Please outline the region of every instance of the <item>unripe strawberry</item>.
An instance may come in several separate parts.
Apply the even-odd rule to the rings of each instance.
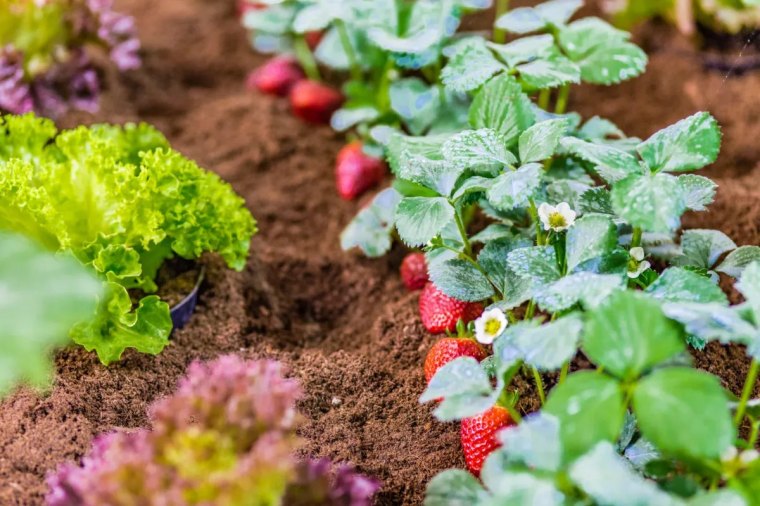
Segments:
[[[400,269],[401,279],[408,290],[413,291],[422,289],[428,282],[429,278],[425,256],[423,253],[415,252],[407,255],[403,260]]]
[[[434,333],[453,332],[456,328],[457,323],[460,319],[467,323],[478,318],[483,311],[483,305],[478,302],[464,302],[448,296],[436,288],[432,282],[428,282],[420,295],[419,307],[422,323],[429,332]]]
[[[363,144],[359,141],[355,141],[342,148],[338,155],[336,165],[336,184],[339,195],[346,200],[353,200],[369,189],[380,183],[387,173],[387,167],[384,161],[380,159],[367,154],[363,150]]]
[[[424,366],[425,379],[428,384],[437,371],[446,364],[460,357],[470,357],[474,358],[479,362],[485,359],[488,355],[485,349],[479,344],[473,340],[468,338],[443,338],[436,342],[427,354]]]
[[[266,63],[249,74],[247,81],[247,88],[253,90],[257,90],[263,93],[280,96],[286,96],[296,84],[304,79],[305,75],[296,60],[289,56],[279,56],[271,59]]]
[[[290,91],[290,101],[293,114],[307,122],[318,124],[328,124],[333,113],[340,108],[344,100],[343,95],[338,91],[318,82],[307,80],[300,80]]]
[[[462,420],[460,436],[466,463],[468,469],[474,476],[479,476],[484,462],[487,456],[502,445],[496,435],[500,430],[514,424],[507,410],[500,406],[494,406],[480,415]]]

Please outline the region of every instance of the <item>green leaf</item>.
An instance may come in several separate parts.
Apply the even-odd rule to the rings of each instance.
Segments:
[[[396,213],[396,226],[401,239],[408,245],[413,247],[422,246],[438,235],[447,224],[454,219],[455,213],[454,209],[445,198],[406,197],[399,202]]]
[[[656,483],[645,479],[631,468],[624,458],[620,456],[611,443],[604,441],[598,444],[588,453],[584,455],[571,465],[569,473],[571,480],[599,504],[608,504],[618,506],[635,506],[648,505],[669,506],[681,506],[682,502],[678,499],[670,497],[667,493],[660,490]]]
[[[632,155],[626,152],[607,145],[601,144],[590,143],[574,137],[567,137],[561,140],[561,145],[572,154],[588,162],[595,164],[596,169],[606,182],[612,184],[622,180],[634,174],[640,173],[640,168],[638,160]]]
[[[543,165],[536,163],[530,163],[521,167],[515,171],[508,171],[495,178],[487,192],[488,201],[495,207],[500,210],[507,211],[518,207],[522,207],[528,204],[529,200],[538,190],[541,183],[543,172]]]
[[[582,194],[579,200],[578,207],[582,213],[614,214],[612,207],[610,191],[603,187],[595,187],[589,189]]]
[[[650,368],[676,355],[684,350],[684,345],[677,325],[664,316],[658,302],[638,293],[623,291],[614,292],[608,300],[588,315],[583,342],[583,349],[590,360],[610,373],[622,379],[634,379]]]
[[[477,479],[473,475],[466,471],[455,469],[451,469],[442,472],[437,475],[428,483],[424,502],[424,506],[469,506],[477,504],[485,494],[484,490]]]
[[[756,246],[742,246],[729,253],[720,265],[716,267],[717,271],[722,272],[736,278],[741,277],[745,268],[752,263],[760,261],[760,247]]]
[[[372,258],[380,257],[390,250],[392,243],[391,235],[395,227],[395,221],[396,209],[401,199],[401,195],[393,188],[389,188],[379,193],[372,201],[370,205],[362,210],[357,215],[341,234],[341,246],[344,251],[357,247],[361,249],[364,254]]]
[[[559,144],[560,139],[565,133],[568,126],[567,121],[563,118],[537,123],[523,132],[519,138],[519,152],[521,163],[523,164],[542,161],[553,156]]]
[[[523,322],[509,327],[499,339],[504,339],[518,351],[525,363],[543,371],[555,371],[560,369],[564,363],[575,356],[583,327],[583,322],[578,314],[571,314],[555,321],[544,325],[535,326],[537,322]]]
[[[582,79],[589,83],[606,85],[615,84],[640,75],[647,66],[647,56],[639,47],[627,40],[631,36],[627,33],[620,31],[598,18],[588,17],[575,22],[561,29],[559,35],[559,43],[566,55],[580,67]]]
[[[706,269],[712,269],[723,254],[729,251],[736,249],[736,245],[727,235],[720,231],[716,230],[694,229],[684,231],[681,238],[681,254],[671,260],[672,265],[685,266],[691,266]]]
[[[655,174],[633,175],[618,183],[613,187],[611,195],[613,207],[616,213],[632,225],[649,232],[670,232],[680,227],[680,217],[687,208],[677,179],[670,174]]]
[[[677,368],[659,369],[639,382],[633,394],[633,406],[642,434],[666,455],[688,459],[718,459],[734,441],[735,431],[732,424],[727,397],[717,378],[707,373],[687,368]]]
[[[511,68],[521,64],[531,62],[548,53],[554,48],[554,40],[552,36],[548,34],[539,35],[519,38],[507,44],[498,44],[491,42],[487,42],[488,47],[493,51]]]
[[[530,246],[532,244],[528,240],[515,238],[511,236],[492,239],[485,244],[478,256],[478,262],[488,274],[490,279],[494,282],[502,293],[508,293],[516,277],[509,269],[507,262],[507,257],[510,252],[516,249]]]
[[[561,55],[558,50],[554,49],[541,56],[541,57],[527,63],[521,64],[517,67],[520,77],[521,82],[530,89],[539,90],[550,88],[554,88],[571,83],[576,84],[580,83],[581,77],[581,73],[579,67],[568,59]]]
[[[420,398],[420,402],[424,403],[440,399],[444,399],[434,413],[437,418],[442,421],[458,420],[479,414],[493,406],[496,400],[488,375],[480,364],[473,357],[459,357],[441,367],[436,373]]]
[[[2,326],[0,333],[0,399],[18,383],[25,382],[40,388],[48,385],[52,371],[50,354],[55,347],[63,346],[68,342],[67,333],[72,325],[91,316],[102,293],[102,284],[84,267],[73,258],[55,255],[45,251],[22,236],[0,232],[0,319]]]
[[[557,471],[560,467],[562,449],[560,444],[559,431],[559,423],[556,417],[540,412],[525,418],[519,425],[510,427],[498,433],[497,437],[502,443],[509,462],[521,463],[533,469],[549,471]],[[486,469],[484,465],[484,471],[481,475],[486,483],[488,479],[484,476]]]
[[[679,172],[700,169],[716,161],[720,149],[721,139],[721,132],[716,120],[708,112],[700,112],[660,131],[638,146],[637,150],[646,164],[654,171]]]
[[[744,270],[739,281],[735,285],[745,298],[748,304],[753,310],[755,316],[755,320],[760,327],[760,262],[756,261],[748,265]]]
[[[448,196],[453,189],[457,180],[461,174],[461,170],[445,162],[442,158],[441,152],[448,135],[441,135],[422,137],[411,137],[398,134],[392,136],[388,146],[388,161],[395,175],[399,178],[417,183],[436,192],[440,195]]]
[[[741,312],[732,307],[727,307],[723,304],[713,303],[667,303],[663,305],[663,311],[668,317],[681,323],[687,332],[705,342],[717,340],[724,344],[735,342],[750,345],[760,338],[760,330],[751,323],[742,317]]]
[[[541,290],[535,296],[536,300],[542,309],[552,313],[566,310],[579,303],[583,304],[586,309],[594,309],[615,291],[626,287],[622,276],[610,274],[598,274],[587,272],[579,272],[565,277]]]
[[[560,434],[563,450],[563,462],[568,463],[586,453],[602,441],[613,442],[617,439],[623,425],[624,401],[623,394],[617,381],[613,378],[590,371],[581,371],[568,376],[564,383],[557,385],[550,394],[543,409],[544,412],[556,416],[560,423]]]
[[[380,115],[379,111],[373,107],[359,107],[355,108],[342,108],[335,112],[331,118],[330,124],[333,129],[339,132],[344,132],[360,124],[372,122],[377,119]]]
[[[681,189],[686,207],[691,210],[698,211],[705,211],[707,206],[713,202],[717,191],[717,184],[707,178],[701,176],[690,174],[678,176],[678,183]]]
[[[494,295],[494,289],[487,277],[470,262],[462,259],[453,259],[431,265],[429,269],[430,278],[436,287],[447,295],[456,299],[467,302],[482,301]]]
[[[512,76],[503,74],[489,81],[476,96],[471,106],[469,116],[472,127],[476,129],[489,128],[496,131],[504,140],[506,146],[510,147],[516,142],[520,134],[535,123],[535,115],[532,102],[523,92],[521,86]]]
[[[472,91],[480,87],[494,75],[506,69],[506,67],[496,59],[486,45],[484,40],[480,38],[473,38],[463,45],[450,59],[448,63],[441,72],[441,80],[448,90],[460,93]]]
[[[725,489],[712,492],[707,492],[691,497],[687,504],[689,506],[749,506],[741,494],[731,490]]]
[[[540,16],[552,25],[559,26],[566,24],[571,18],[583,5],[583,0],[549,0],[534,7]]]
[[[678,267],[671,267],[666,270],[644,291],[655,298],[667,302],[699,302],[704,303],[713,302],[727,304],[728,300],[725,294],[717,284],[711,279],[694,272]]]
[[[438,87],[430,86],[420,79],[412,77],[401,79],[392,83],[389,90],[391,108],[403,119],[409,130],[414,135],[419,135],[426,131],[437,118],[440,108],[440,91]]]
[[[542,18],[536,9],[528,7],[521,7],[510,10],[505,14],[495,21],[495,28],[517,34],[525,34],[541,30],[547,25],[547,21]]]
[[[611,252],[617,245],[617,229],[609,216],[598,214],[588,214],[578,219],[573,226],[568,230],[566,240],[566,263],[568,272],[573,272],[577,266],[591,259],[600,257]]]
[[[535,246],[537,247],[521,248],[510,252],[507,258],[508,265],[515,274],[529,281],[530,285],[534,290],[556,281],[561,277],[557,263],[555,252],[553,247],[549,246]]]
[[[446,142],[443,147],[443,158],[454,167],[461,170],[469,169],[480,174],[494,174],[503,167],[515,164],[517,160],[513,154],[507,150],[504,142],[495,131],[488,129],[481,129],[477,130],[468,130],[455,135]]]

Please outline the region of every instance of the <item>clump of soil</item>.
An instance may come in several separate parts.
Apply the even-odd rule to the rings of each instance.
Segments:
[[[399,248],[379,261],[340,251],[338,235],[363,202],[346,204],[334,194],[333,162],[342,140],[328,129],[305,126],[289,115],[287,102],[244,92],[244,75],[264,60],[252,53],[234,15],[233,2],[122,0],[117,7],[136,16],[144,47],[145,67],[124,77],[107,71],[101,112],[96,117],[74,113],[63,120],[63,126],[96,122],[148,121],[156,124],[179,150],[227,179],[244,198],[258,220],[261,233],[253,239],[251,259],[243,273],[231,272],[215,257],[204,260],[207,270],[199,305],[189,325],[173,334],[172,345],[157,358],[127,352],[123,361],[105,369],[94,356],[74,347],[57,353],[57,377],[53,390],[44,396],[23,388],[0,405],[0,505],[41,505],[45,491],[44,475],[65,460],[78,458],[88,450],[93,435],[119,427],[139,427],[147,424],[146,406],[156,398],[171,392],[190,361],[235,352],[247,357],[281,359],[303,383],[306,395],[300,406],[305,416],[303,453],[351,462],[384,482],[378,505],[421,504],[427,481],[443,468],[462,466],[457,425],[437,423],[430,414],[431,408],[416,403],[424,385],[421,363],[436,337],[425,334],[416,311],[417,295],[406,293],[396,273],[404,252]],[[616,88],[584,87],[572,96],[571,107],[587,115],[597,114],[611,118],[632,135],[645,136],[702,108],[712,111],[724,127],[724,148],[720,161],[707,171],[721,186],[716,203],[709,212],[687,216],[687,226],[725,229],[739,244],[760,243],[760,190],[754,182],[760,174],[759,103],[756,99],[760,76],[750,75],[734,80],[703,71],[700,63],[673,50],[680,38],[660,26],[643,28],[636,36],[653,54],[648,74]],[[738,393],[747,364],[741,349],[711,346],[697,358],[699,365],[721,375],[726,386]],[[525,381],[521,409],[529,411],[537,407],[531,381]]]

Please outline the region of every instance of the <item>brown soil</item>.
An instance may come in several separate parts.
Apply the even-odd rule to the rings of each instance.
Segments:
[[[261,233],[254,238],[252,257],[243,273],[228,272],[217,260],[207,259],[207,274],[197,311],[188,327],[174,334],[173,345],[157,358],[127,352],[124,361],[106,369],[82,349],[70,348],[57,354],[57,383],[47,396],[23,389],[0,405],[0,505],[41,505],[45,491],[43,476],[63,460],[81,457],[95,434],[117,427],[145,426],[147,403],[170,392],[190,361],[229,352],[282,359],[303,382],[307,394],[300,406],[308,420],[302,431],[305,441],[304,453],[350,462],[385,482],[377,504],[420,504],[427,480],[443,468],[462,465],[456,426],[437,423],[417,400],[424,386],[420,363],[434,339],[423,331],[416,312],[416,295],[405,292],[396,274],[403,252],[398,248],[385,259],[371,260],[339,251],[338,235],[360,204],[343,202],[334,195],[332,162],[342,140],[327,129],[305,126],[290,116],[285,102],[246,93],[242,85],[246,72],[263,60],[248,49],[245,36],[234,18],[231,2],[122,0],[119,7],[137,16],[145,51],[145,67],[123,78],[108,72],[102,110],[97,116],[71,115],[62,123],[143,120],[158,125],[178,149],[225,177],[243,195],[259,221]],[[710,109],[724,126],[725,146],[720,161],[707,171],[721,184],[717,202],[708,212],[687,217],[689,227],[723,228],[741,244],[760,244],[760,144],[760,102],[757,97],[760,75],[731,78],[705,72],[691,47],[663,26],[643,28],[636,36],[653,55],[648,74],[632,82],[610,89],[586,87],[573,95],[571,107],[584,113],[608,116],[633,135],[644,136],[697,110]],[[711,346],[698,364],[720,375],[734,392],[739,392],[747,362],[739,349]],[[536,407],[529,382],[519,383],[525,390],[523,410]]]

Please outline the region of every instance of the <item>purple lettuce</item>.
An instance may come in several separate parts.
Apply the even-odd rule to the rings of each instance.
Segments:
[[[377,482],[358,474],[349,466],[333,467],[327,459],[299,462],[293,457],[298,441],[295,434],[299,418],[295,408],[301,389],[295,380],[284,378],[281,364],[271,361],[245,361],[231,354],[209,363],[193,363],[173,395],[155,402],[150,411],[152,430],[143,429],[130,432],[117,432],[96,437],[90,452],[77,464],[71,462],[61,465],[56,472],[48,476],[49,492],[46,499],[48,506],[143,505],[150,506],[241,504],[304,506],[368,506],[379,486]]]

